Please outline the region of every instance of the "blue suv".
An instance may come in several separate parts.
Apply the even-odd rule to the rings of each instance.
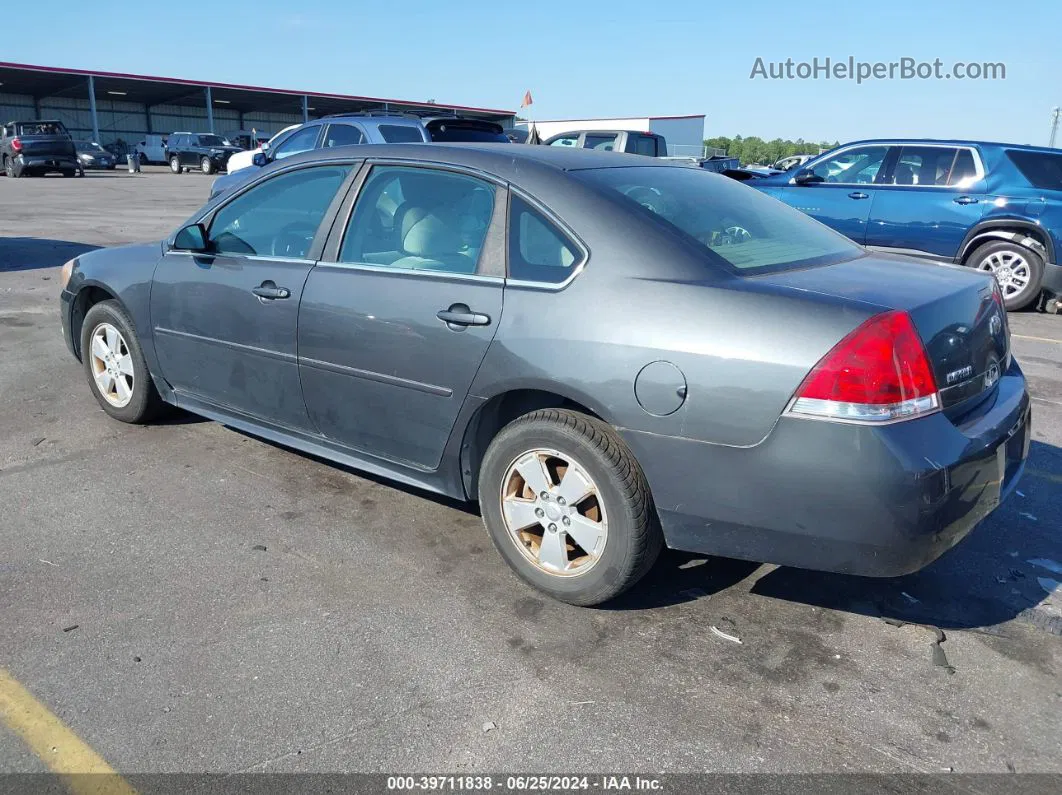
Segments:
[[[1062,153],[1058,150],[985,142],[922,140],[866,140],[843,145],[805,164],[802,168],[747,183],[806,213],[868,248],[947,261],[995,273],[1009,310],[1021,309],[1045,295],[1053,312],[1062,293],[1062,268],[1056,259],[1062,248]]]

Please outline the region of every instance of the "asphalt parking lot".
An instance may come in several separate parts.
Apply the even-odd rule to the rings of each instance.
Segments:
[[[89,172],[84,179],[0,179],[0,665],[120,773],[184,771],[565,772],[581,771],[938,772],[1062,771],[1062,404],[1062,318],[1029,312],[1011,315],[1013,345],[1034,392],[1034,440],[1027,472],[1018,492],[959,547],[922,572],[895,580],[870,580],[668,553],[643,585],[605,609],[581,609],[549,601],[519,583],[494,551],[474,511],[357,474],[187,415],[149,428],[123,425],[105,417],[63,343],[57,313],[58,265],[91,247],[162,238],[206,199],[211,178],[148,167],[143,174]],[[31,772],[43,769],[37,756],[0,726],[0,771]],[[944,630],[946,666],[933,647],[934,629]],[[741,639],[738,644],[712,633],[713,626]]]

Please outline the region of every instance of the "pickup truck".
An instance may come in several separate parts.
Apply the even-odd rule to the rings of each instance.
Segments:
[[[0,131],[0,170],[6,176],[16,178],[34,173],[41,174],[58,171],[69,178],[83,173],[77,155],[74,142],[62,122],[55,120],[40,121],[14,121],[4,124]]]
[[[667,143],[663,136],[655,133],[639,131],[617,130],[581,130],[557,134],[542,142],[546,146],[564,146],[622,152],[658,157],[667,157]]]

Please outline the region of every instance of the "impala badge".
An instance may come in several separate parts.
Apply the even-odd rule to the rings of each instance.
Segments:
[[[973,373],[973,368],[971,364],[950,372],[946,374],[946,384],[954,384],[969,378]]]

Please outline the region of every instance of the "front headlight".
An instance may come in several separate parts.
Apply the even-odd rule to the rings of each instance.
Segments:
[[[71,278],[73,269],[78,259],[75,258],[68,261],[62,266],[60,280],[59,280],[61,289],[65,289]]]

